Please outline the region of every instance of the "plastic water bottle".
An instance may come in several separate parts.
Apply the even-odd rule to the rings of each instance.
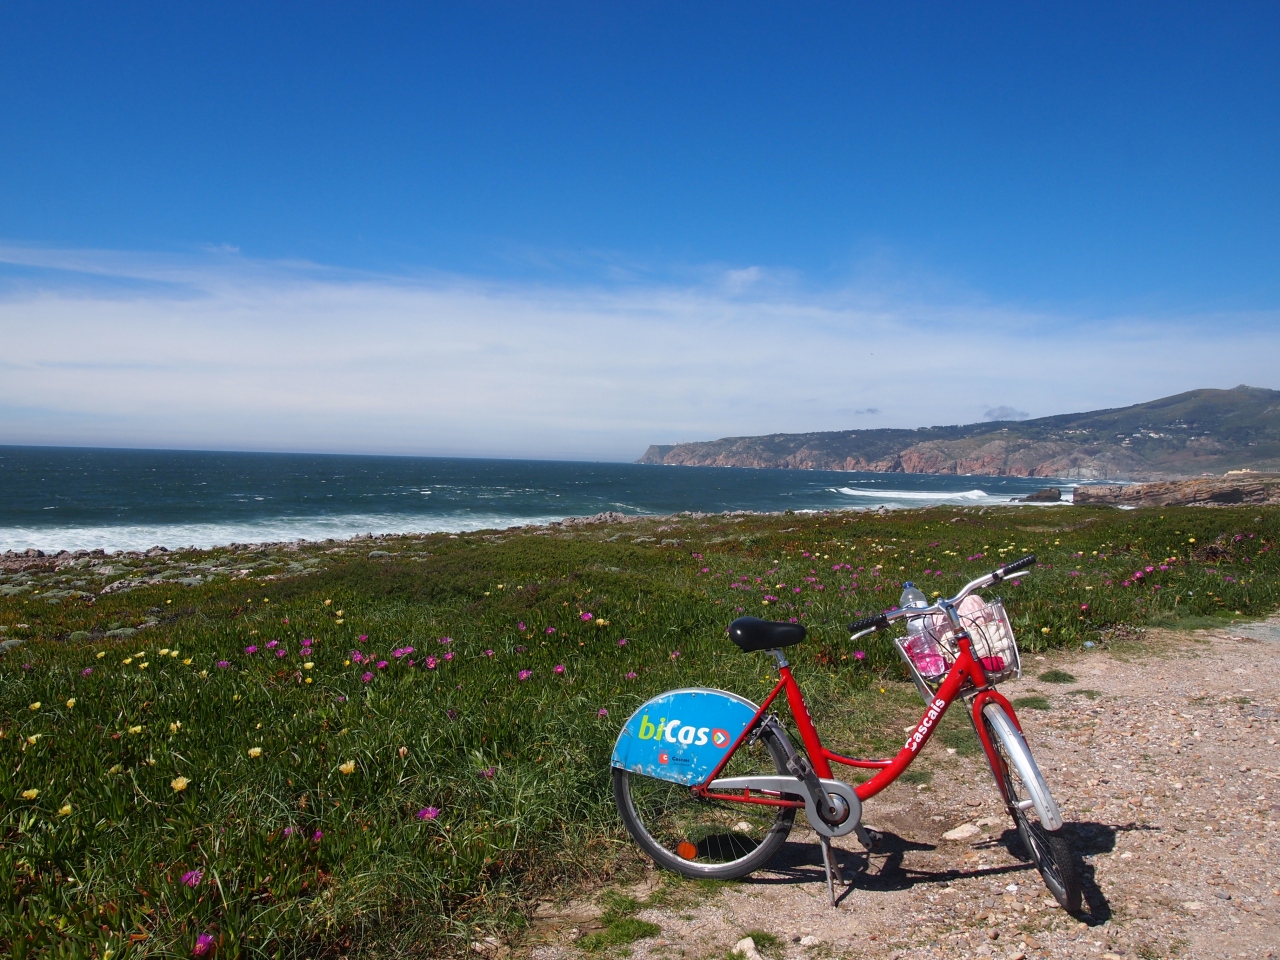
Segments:
[[[906,652],[924,678],[933,680],[946,673],[946,664],[936,639],[927,631],[925,617],[916,617],[907,620],[907,637],[903,645]],[[899,608],[906,610],[913,608],[923,608],[929,605],[924,593],[909,581],[903,584],[904,588],[899,601]]]

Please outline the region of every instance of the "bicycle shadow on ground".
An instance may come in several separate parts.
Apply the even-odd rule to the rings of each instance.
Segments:
[[[1030,873],[1039,881],[1034,865],[1025,859],[1026,853],[1017,830],[1011,827],[1001,834],[974,845],[974,849],[1002,846],[1018,862],[980,867],[931,870],[908,866],[904,862],[908,853],[935,851],[938,845],[910,840],[890,831],[882,831],[881,844],[875,853],[868,855],[864,850],[833,847],[837,863],[848,885],[837,896],[837,905],[854,892],[888,892],[906,890],[922,884],[944,884],[963,879],[994,877]],[[1112,917],[1111,905],[1097,883],[1095,865],[1083,859],[1114,851],[1119,832],[1157,828],[1129,824],[1120,826],[1090,821],[1066,823],[1063,829],[1076,854],[1084,901],[1077,919],[1091,927],[1105,925]],[[787,841],[771,862],[765,875],[758,874],[745,882],[765,885],[778,884],[825,883],[825,874],[819,845],[815,840]]]
[[[856,892],[889,892],[907,890],[922,884],[943,884],[966,878],[989,877],[1020,873],[1033,868],[1030,864],[1020,863],[969,868],[954,868],[938,871],[906,866],[907,853],[935,851],[938,845],[910,840],[890,831],[882,831],[880,843],[875,853],[869,854],[865,850],[833,847],[837,864],[848,886],[838,887],[837,905]],[[770,863],[766,873],[756,875],[745,882],[764,885],[777,884],[826,883],[820,845],[814,841],[788,841]]]
[[[1083,858],[1114,852],[1118,832],[1157,829],[1133,824],[1118,826],[1091,821],[1064,822],[1063,833],[1077,856],[1076,868],[1080,876],[1083,898],[1082,908],[1075,918],[1092,927],[1104,925],[1112,919],[1112,911],[1109,902],[1096,881],[1096,866]],[[1021,838],[1016,829],[1008,828],[997,840],[1011,855],[1021,859],[1027,856]]]

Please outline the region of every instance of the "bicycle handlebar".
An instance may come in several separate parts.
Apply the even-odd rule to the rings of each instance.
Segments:
[[[945,613],[943,605],[936,603],[926,608],[913,607],[908,609],[899,609],[864,618],[849,624],[848,627],[854,635],[853,639],[888,627],[892,621]],[[1005,565],[966,584],[955,597],[944,602],[953,607],[974,591],[1000,582],[1009,577],[1020,573],[1036,563],[1036,555],[1030,554],[1020,559]]]
[[[853,622],[848,625],[848,629],[855,633],[867,629],[876,630],[886,628],[889,624],[889,620],[886,614],[881,614],[864,618]]]

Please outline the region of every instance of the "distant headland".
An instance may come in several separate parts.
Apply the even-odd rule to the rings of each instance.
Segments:
[[[838,431],[726,438],[710,441],[651,446],[637,462],[651,464],[1061,478],[1087,480],[1162,480],[1221,474],[1233,470],[1280,471],[1280,391],[1242,385],[1229,390],[1201,389],[1126,407],[1016,421],[996,421],[956,426]]]

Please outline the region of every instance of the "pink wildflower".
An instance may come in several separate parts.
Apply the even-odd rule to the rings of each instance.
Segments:
[[[593,614],[589,612],[584,612],[580,614],[580,620],[587,622],[591,621],[593,618]]]
[[[81,671],[81,676],[88,676],[92,674],[94,668],[88,667]]]
[[[389,665],[387,661],[383,660],[384,661],[379,661],[376,665],[377,669],[381,670],[385,669]]]
[[[199,869],[194,869],[184,873],[181,878],[182,883],[192,888],[196,887],[201,881],[203,877],[203,870]]]
[[[202,957],[212,952],[215,942],[214,937],[209,934],[200,934],[197,939],[192,951],[194,956],[198,957]]]
[[[552,627],[547,627],[545,631],[546,635],[551,635],[556,633],[556,628]]]
[[[859,650],[856,650],[853,655],[855,659],[860,661],[865,659],[866,655],[865,651]]]
[[[439,807],[430,806],[419,810],[416,815],[418,820],[433,820],[437,818],[441,812]]]
[[[278,640],[273,640],[267,643],[267,649],[273,649],[278,646],[279,642]]]
[[[442,658],[446,661],[451,661],[454,657],[454,653],[451,651],[447,651]]]
[[[608,716],[608,710],[604,708],[600,708],[597,713],[597,718],[603,718]]]
[[[244,648],[244,653],[251,655],[257,652],[258,648],[256,645],[249,645]]]
[[[632,680],[637,678],[638,674],[634,671],[630,671],[625,675],[627,679]]]
[[[322,839],[323,835],[322,830],[317,829],[314,833],[312,837],[312,842],[318,842]]]
[[[429,669],[435,669],[438,662],[436,657],[432,656],[428,656],[424,662],[428,670]]]
[[[562,664],[557,664],[554,668],[553,672],[557,675],[562,675],[565,671],[566,667]]]
[[[495,652],[491,649],[486,649],[483,654],[487,657],[493,657]]]
[[[526,624],[522,621],[517,623],[517,627],[518,631],[522,631],[522,632],[526,630]]]
[[[532,670],[525,669],[518,672],[518,680],[522,681],[527,681],[532,675]]]
[[[362,682],[367,683],[371,682],[375,675],[371,672],[365,672],[361,678]]]

